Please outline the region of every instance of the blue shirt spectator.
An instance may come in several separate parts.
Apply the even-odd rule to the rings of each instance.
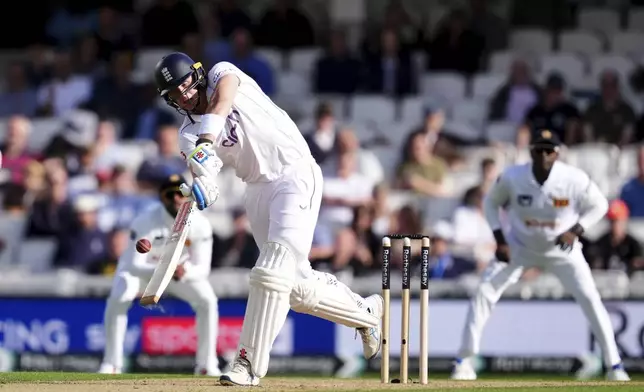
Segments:
[[[620,197],[627,205],[632,218],[633,217],[639,218],[644,217],[644,146],[638,152],[637,164],[638,166],[638,175],[627,182],[623,187],[621,191]]]
[[[232,45],[231,50],[227,57],[222,58],[218,61],[227,61],[232,63],[255,80],[260,87],[267,95],[271,96],[276,92],[273,71],[269,63],[254,52],[251,43],[251,36],[247,29],[239,28],[232,34]]]

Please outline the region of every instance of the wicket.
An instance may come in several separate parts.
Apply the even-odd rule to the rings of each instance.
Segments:
[[[420,333],[419,376],[421,384],[428,384],[428,323],[429,294],[428,290],[429,270],[429,258],[430,240],[428,236],[416,234],[414,235],[390,235],[383,237],[382,246],[382,294],[384,301],[384,306],[382,322],[382,337],[381,383],[389,383],[389,366],[390,348],[389,344],[390,332],[390,281],[391,271],[390,260],[392,239],[403,239],[402,268],[402,303],[400,373],[399,383],[408,383],[409,335],[411,260],[411,239],[422,239],[421,256],[420,301]]]

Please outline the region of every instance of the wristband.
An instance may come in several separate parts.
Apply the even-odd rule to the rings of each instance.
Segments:
[[[584,233],[584,228],[578,223],[576,223],[569,231],[573,233],[579,237],[580,236]]]
[[[208,133],[216,135],[225,127],[226,117],[220,115],[214,114],[204,114],[201,118],[201,126],[199,134],[208,134]]]

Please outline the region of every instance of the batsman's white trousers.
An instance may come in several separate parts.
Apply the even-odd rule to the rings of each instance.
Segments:
[[[255,267],[251,273],[251,288],[238,351],[239,355],[249,360],[257,377],[262,377],[266,374],[270,349],[285,321],[289,306],[295,310],[352,326],[372,326],[379,321],[379,317],[375,320],[364,305],[364,299],[351,291],[332,277],[313,271],[308,260],[321,203],[323,184],[322,172],[313,159],[309,158],[286,169],[280,178],[272,182],[248,184],[245,195],[245,204],[248,218],[255,241],[262,251]],[[281,247],[285,247],[290,255],[284,255]],[[271,244],[280,244],[278,248]]]
[[[205,278],[182,282],[171,281],[166,292],[171,295],[188,303],[195,310],[196,316],[197,343],[196,360],[197,367],[210,371],[219,367],[216,355],[216,347],[218,331],[218,300],[209,282]],[[133,275],[128,272],[119,272],[114,278],[110,294],[108,298],[104,315],[105,345],[103,364],[119,369],[123,367],[124,344],[127,327],[127,312],[135,298],[144,291],[147,280]]]
[[[505,290],[520,279],[524,269],[535,267],[557,276],[565,290],[574,297],[576,301],[581,307],[601,348],[605,363],[607,367],[619,364],[621,360],[615,340],[612,324],[597,289],[589,266],[582,253],[581,246],[578,242],[570,253],[553,248],[546,255],[534,251],[515,243],[509,238],[511,258],[511,263],[491,262],[483,274],[482,279],[477,291],[471,299],[462,338],[462,343],[459,353],[459,358],[465,358],[479,353],[483,330],[496,304]]]

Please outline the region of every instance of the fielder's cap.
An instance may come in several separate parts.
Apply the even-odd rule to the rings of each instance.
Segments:
[[[535,146],[554,147],[560,146],[562,144],[560,139],[557,134],[549,130],[545,129],[541,129],[536,131],[533,135],[531,141],[531,146]]]
[[[628,218],[630,214],[629,209],[625,202],[619,199],[611,201],[607,214],[607,218],[610,220],[623,220]]]
[[[176,174],[172,174],[165,179],[162,183],[159,189],[159,192],[162,193],[169,191],[175,191],[180,192],[180,188],[179,188],[182,183],[186,183],[185,179],[182,175]]]

